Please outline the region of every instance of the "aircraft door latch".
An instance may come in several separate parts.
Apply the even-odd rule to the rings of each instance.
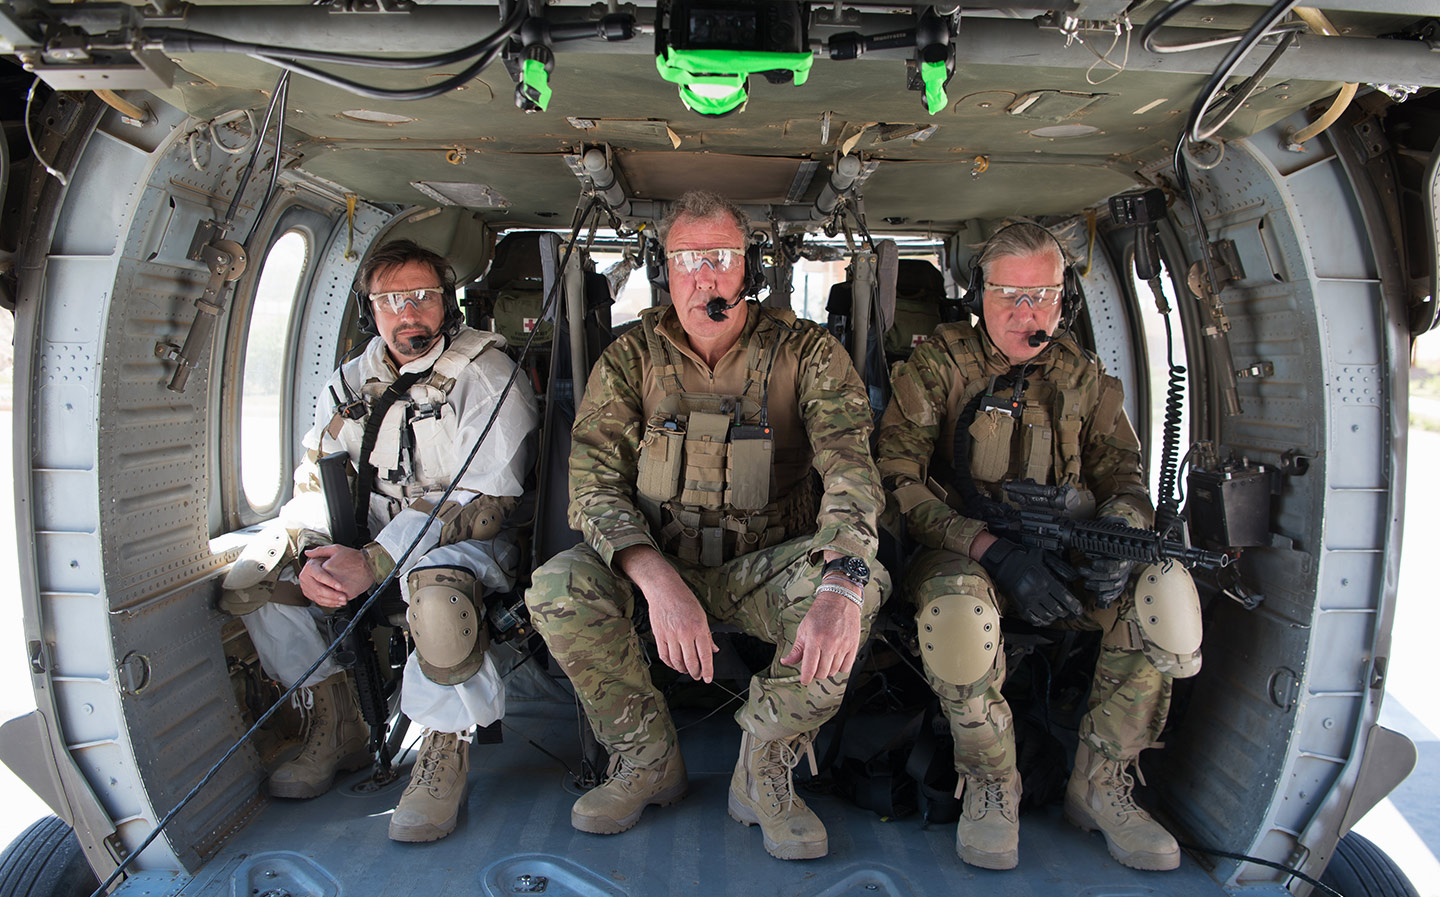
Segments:
[[[210,277],[203,292],[195,301],[197,312],[182,346],[163,340],[157,341],[154,350],[157,357],[178,365],[168,385],[171,391],[184,392],[190,371],[204,360],[204,350],[210,344],[217,316],[224,308],[226,286],[239,278],[245,271],[247,259],[245,251],[239,243],[226,239],[215,239],[201,246],[198,252],[199,260],[204,261],[210,269]]]

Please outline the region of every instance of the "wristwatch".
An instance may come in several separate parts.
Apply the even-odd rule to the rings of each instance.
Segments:
[[[863,559],[853,556],[839,557],[824,564],[822,576],[832,573],[838,573],[844,576],[856,585],[863,587],[869,582],[871,575],[870,567]]]

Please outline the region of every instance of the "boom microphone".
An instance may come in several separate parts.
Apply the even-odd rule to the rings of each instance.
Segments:
[[[439,334],[424,334],[420,335],[412,335],[407,338],[410,345],[410,351],[413,353],[420,353],[421,351],[429,348]]]
[[[732,309],[743,301],[743,296],[742,296],[727,304],[722,298],[718,297],[712,299],[707,303],[706,310],[707,315],[714,321],[723,321],[727,319],[727,312]]]
[[[1037,348],[1048,342],[1056,341],[1057,337],[1048,334],[1043,329],[1031,334],[1027,339],[1030,348]]]

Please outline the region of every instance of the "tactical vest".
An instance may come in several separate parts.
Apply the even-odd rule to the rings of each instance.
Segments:
[[[808,478],[776,477],[777,468],[790,469],[800,458],[782,459],[777,466],[777,440],[782,456],[797,436],[796,384],[789,365],[777,373],[775,364],[787,326],[794,326],[794,314],[764,310],[745,348],[743,381],[715,382],[716,392],[687,391],[683,383],[684,357],[657,329],[662,315],[647,315],[642,321],[649,361],[642,405],[647,424],[639,448],[637,495],[660,549],[689,562],[715,567],[745,553],[772,546],[807,530],[814,528],[815,508]]]
[[[461,328],[425,376],[412,385],[403,399],[395,402],[385,413],[369,460],[377,469],[375,488],[370,500],[372,513],[389,520],[405,505],[427,492],[447,488],[455,472],[450,469],[451,449],[458,437],[458,413],[447,400],[463,370],[490,347],[504,344],[494,333]],[[359,388],[365,414],[357,417],[345,414],[345,406],[355,404],[342,368],[340,380],[348,401],[337,409],[325,431],[340,442],[345,451],[358,452],[369,410],[393,382],[371,377]]]
[[[1042,484],[1070,484],[1081,488],[1082,434],[1087,413],[1096,421],[1114,420],[1124,399],[1119,380],[1110,376],[1085,378],[1092,362],[1067,340],[1046,350],[1055,355],[1029,373],[1018,413],[1009,407],[1015,391],[1010,386],[995,389],[994,401],[982,401],[968,426],[970,442],[970,470],[976,485],[998,499],[1002,482],[1026,478]],[[998,374],[987,366],[982,336],[968,324],[942,326],[935,334],[956,365],[961,389],[953,390],[937,446],[947,467],[953,467],[956,429],[970,403],[990,392]]]

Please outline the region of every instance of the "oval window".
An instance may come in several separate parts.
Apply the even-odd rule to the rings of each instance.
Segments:
[[[292,229],[272,245],[264,261],[251,310],[243,361],[243,377],[241,394],[239,455],[243,493],[251,507],[258,510],[271,507],[279,497],[282,480],[284,422],[289,410],[282,408],[288,341],[299,284],[305,269],[310,244],[302,232]]]

